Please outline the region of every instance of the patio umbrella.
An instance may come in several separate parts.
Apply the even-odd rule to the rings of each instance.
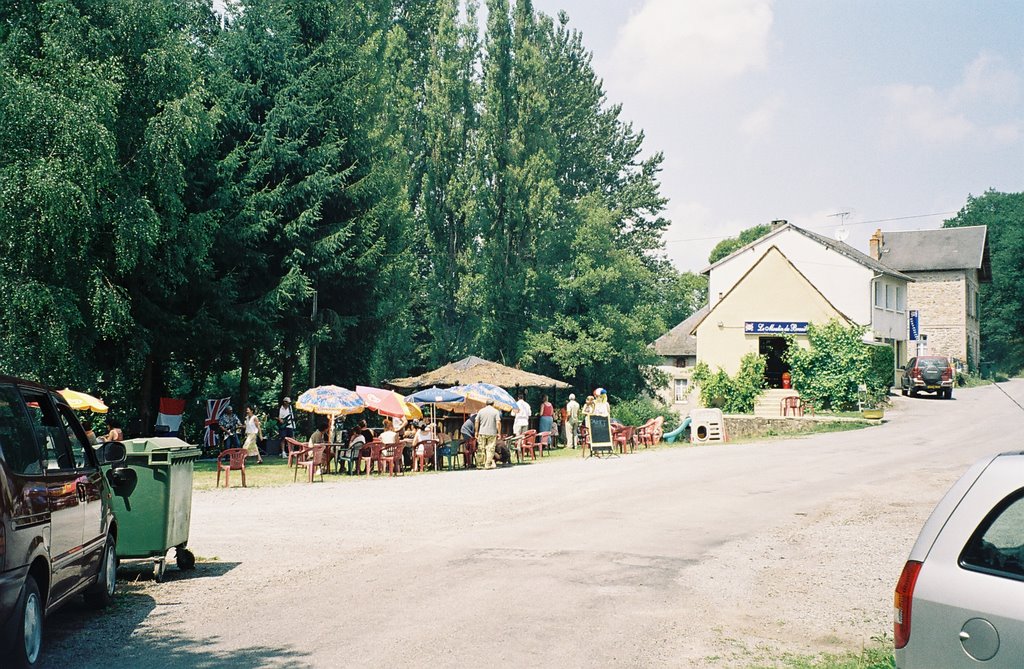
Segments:
[[[108,413],[108,407],[100,400],[92,396],[85,393],[66,388],[58,392],[65,398],[70,407],[75,410],[89,410],[98,413]]]
[[[516,405],[515,399],[505,390],[498,386],[486,383],[475,383],[459,386],[455,386],[449,390],[466,395],[467,402],[471,400],[478,402],[479,406],[483,406],[489,400],[493,400],[495,408],[505,411],[511,411]]]
[[[310,389],[300,395],[295,402],[295,407],[300,410],[313,413],[333,416],[346,415],[362,412],[366,407],[362,399],[356,392],[340,387],[332,385],[325,385]]]
[[[465,395],[452,390],[433,387],[406,396],[406,402],[422,405],[429,405],[431,409],[431,421],[436,427],[436,409],[440,408],[453,411],[461,410],[466,400]],[[439,457],[435,452],[435,470],[439,469]]]
[[[366,407],[383,415],[400,418],[406,418],[406,404],[401,396],[392,391],[368,386],[356,386],[356,392]]]

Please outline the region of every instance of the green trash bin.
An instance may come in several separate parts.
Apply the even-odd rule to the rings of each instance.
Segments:
[[[155,437],[123,440],[127,454],[124,464],[110,469],[107,476],[111,485],[113,509],[118,525],[116,552],[120,559],[152,559],[154,580],[163,581],[167,552],[174,546],[177,566],[184,571],[195,567],[195,557],[187,548],[189,533],[193,483],[193,464],[202,451],[177,438]]]

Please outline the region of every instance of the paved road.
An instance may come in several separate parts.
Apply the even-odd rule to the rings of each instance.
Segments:
[[[309,486],[203,492],[195,494],[190,545],[205,562],[190,576],[169,569],[165,584],[127,583],[112,616],[96,616],[75,606],[49,620],[45,666],[161,667],[518,666],[739,666],[782,649],[808,651],[855,648],[891,628],[891,591],[921,522],[949,485],[980,455],[1020,447],[1024,412],[996,387],[958,391],[953,401],[897,398],[886,424],[864,430],[746,444],[668,449],[602,461],[568,459],[507,469],[387,479],[333,481]],[[1002,386],[1024,405],[1024,381]]]

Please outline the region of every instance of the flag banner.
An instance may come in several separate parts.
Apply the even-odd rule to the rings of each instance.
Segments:
[[[159,413],[156,422],[156,432],[163,436],[177,437],[179,433],[185,401],[180,399],[164,398],[160,398]]]
[[[216,433],[213,428],[216,424],[224,410],[230,403],[230,397],[219,399],[208,399],[204,434],[204,444],[208,447],[212,448],[216,446]]]

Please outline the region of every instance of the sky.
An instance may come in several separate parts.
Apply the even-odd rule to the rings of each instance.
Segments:
[[[780,219],[835,237],[845,233],[847,243],[864,251],[874,230],[935,229],[964,206],[968,197],[989,191],[1024,192],[1024,2],[1017,0],[976,1],[910,0],[533,0],[535,9],[553,16],[564,9],[594,55],[593,66],[604,82],[609,102],[623,104],[623,118],[645,133],[647,152],[663,151],[662,193],[669,199],[665,252],[681,271],[701,271],[716,242],[754,225]]]

